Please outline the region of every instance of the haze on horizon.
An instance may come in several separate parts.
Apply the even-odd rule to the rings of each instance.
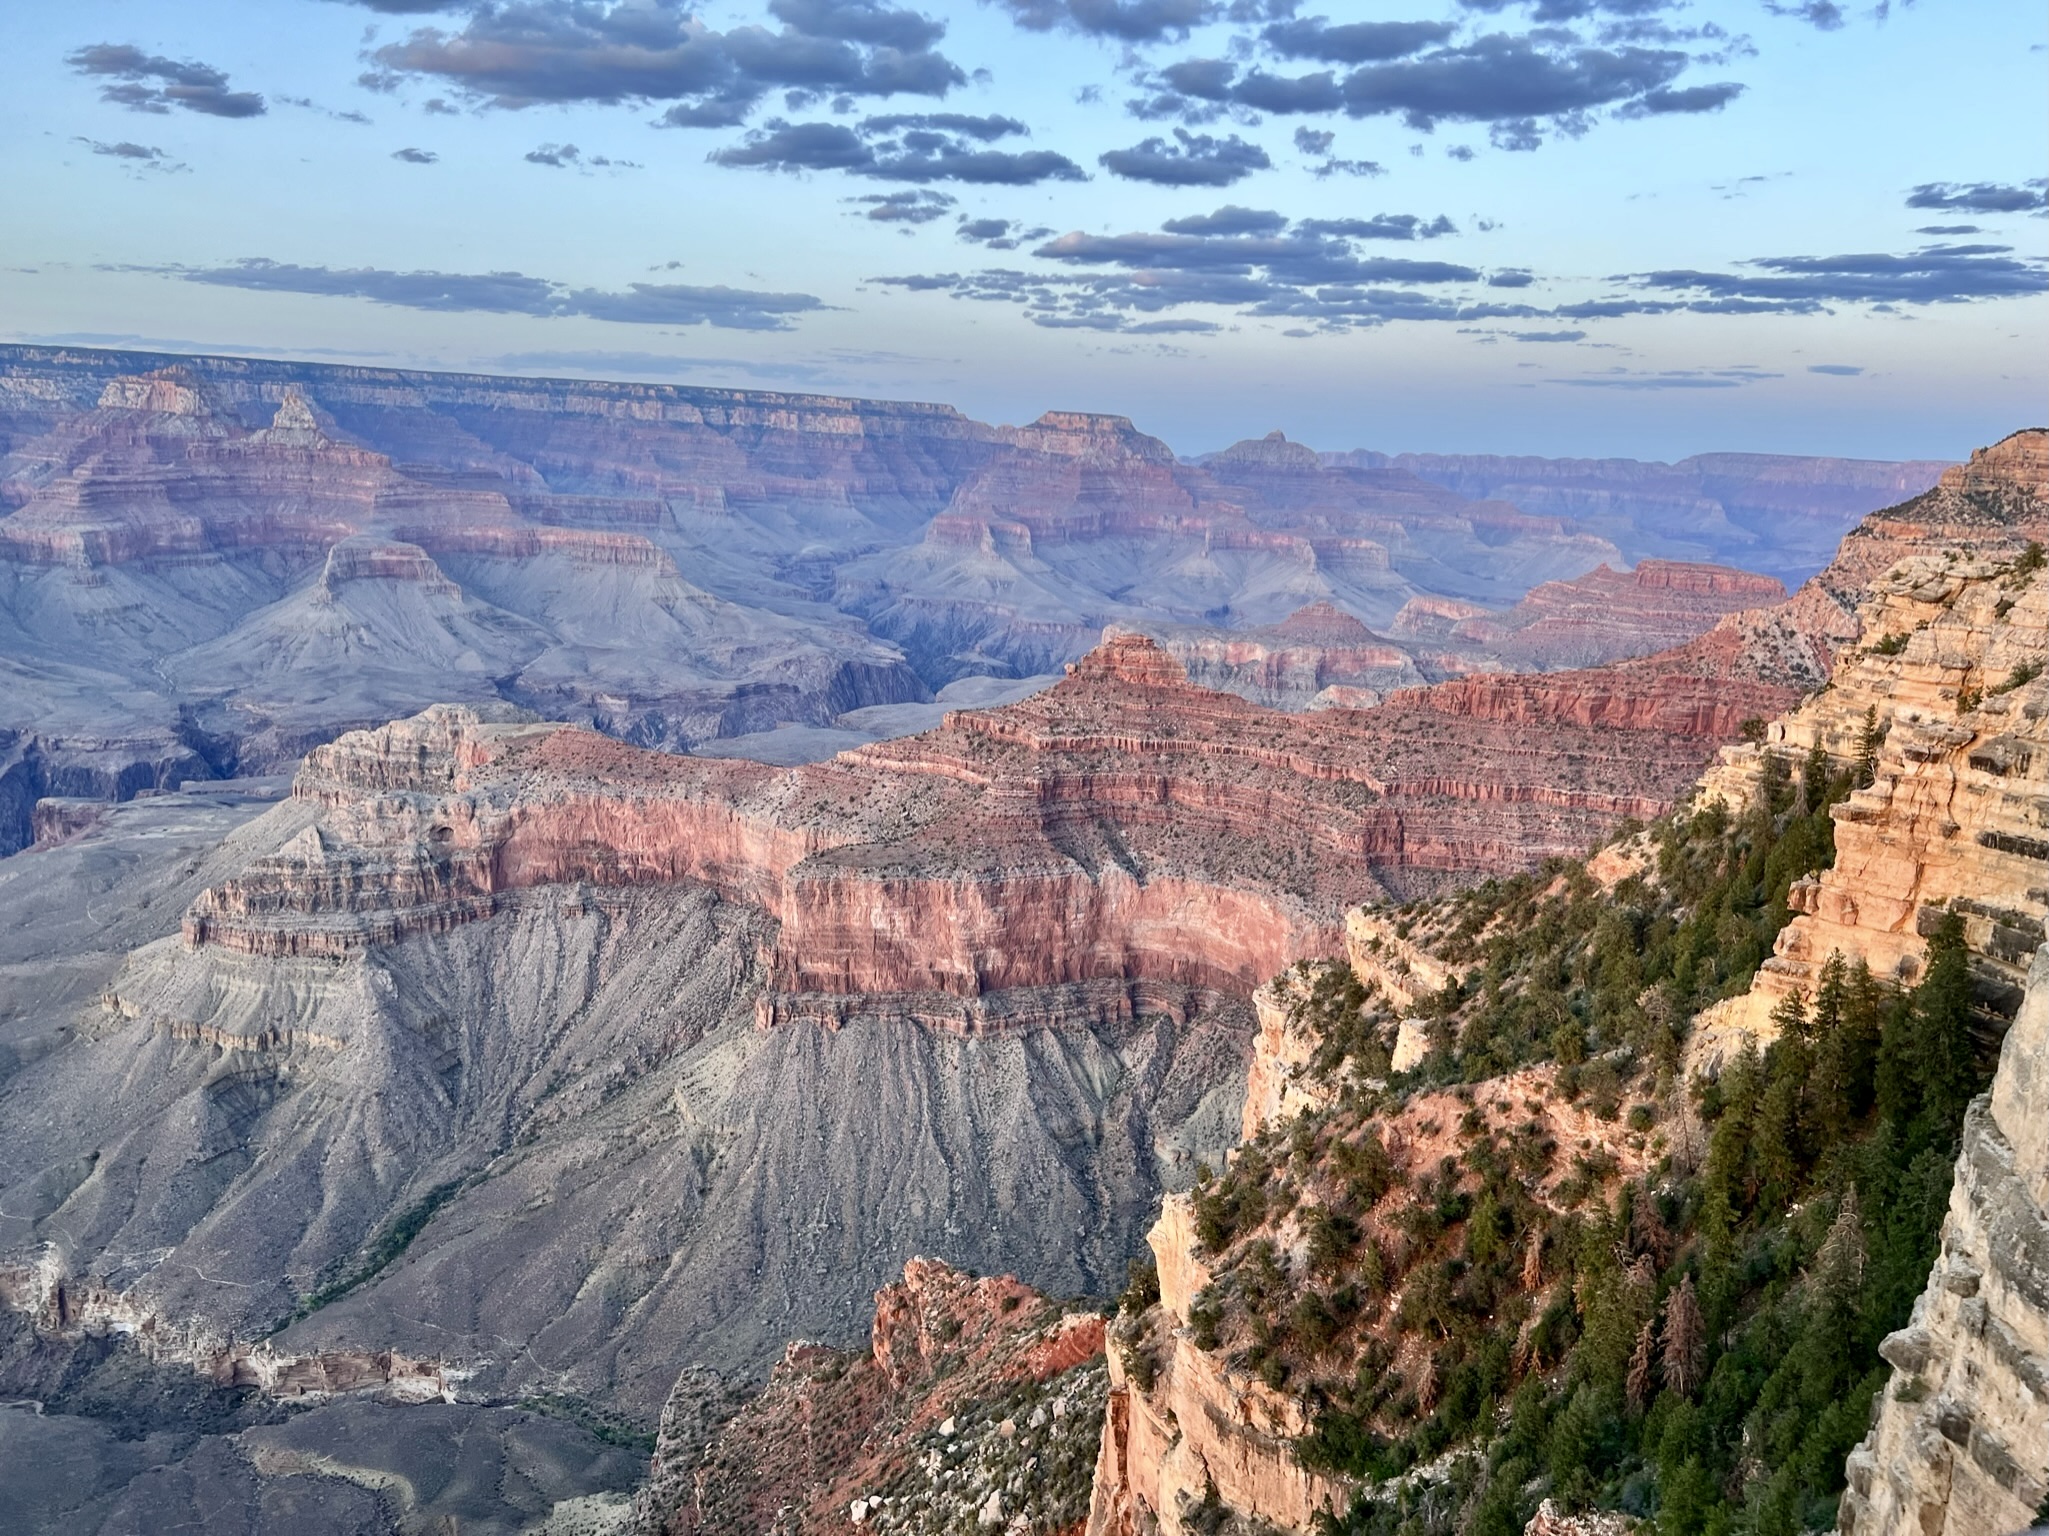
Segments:
[[[1711,448],[1949,458],[2041,418],[2049,389],[2044,207],[2045,20],[2039,6],[1691,0],[1432,0],[1354,8],[1290,0],[1007,0],[917,8],[880,0],[777,0],[690,8],[676,0],[83,0],[0,15],[11,88],[1,105],[14,205],[0,242],[0,339],[273,355],[376,365],[615,377],[943,400],[984,419],[1023,421],[1050,407],[1118,412],[1191,454],[1276,427],[1319,447],[1677,457]]]

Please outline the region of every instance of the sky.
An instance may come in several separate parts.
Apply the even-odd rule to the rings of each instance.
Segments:
[[[9,216],[0,223],[0,339],[227,352],[375,365],[636,379],[945,401],[982,420],[1023,422],[1050,408],[1117,412],[1190,454],[1278,428],[1319,448],[1675,457],[1713,449],[1946,458],[2049,417],[2048,18],[2038,0],[1373,0],[989,0],[921,6],[878,0],[75,0],[0,7],[0,124]]]

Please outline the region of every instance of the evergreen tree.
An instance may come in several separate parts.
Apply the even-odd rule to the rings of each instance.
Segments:
[[[1664,1321],[1663,1374],[1668,1387],[1682,1397],[1690,1397],[1702,1383],[1706,1351],[1705,1322],[1689,1275],[1667,1298]]]

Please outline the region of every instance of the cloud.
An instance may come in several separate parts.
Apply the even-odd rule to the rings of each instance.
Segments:
[[[2037,211],[2049,206],[2049,182],[2041,177],[2017,184],[1983,182],[1971,183],[1927,183],[1913,188],[1905,203],[1908,208],[1955,211],[1982,214]]]
[[[543,144],[521,157],[527,162],[551,168],[566,169],[640,169],[639,163],[610,158],[600,155],[586,155],[573,143],[560,144]]]
[[[738,143],[714,152],[709,158],[724,167],[803,171],[838,171],[872,178],[919,183],[947,181],[987,185],[1028,185],[1050,180],[1086,180],[1085,173],[1070,158],[1052,151],[1007,151],[986,147],[991,140],[1028,131],[1023,123],[1011,118],[931,114],[872,117],[855,126],[825,122],[793,123],[773,118]]]
[[[1631,117],[1655,115],[1694,114],[1719,111],[1748,88],[1739,82],[1719,82],[1680,89],[1662,88],[1651,91],[1622,108],[1622,115]]]
[[[1326,160],[1313,171],[1318,180],[1341,174],[1357,177],[1374,177],[1386,174],[1385,169],[1379,162],[1334,157]]]
[[[634,283],[618,292],[568,286],[515,272],[468,274],[364,268],[340,269],[277,262],[266,258],[248,258],[212,268],[146,268],[193,282],[265,292],[357,298],[383,305],[435,312],[479,312],[543,317],[576,316],[631,324],[708,325],[728,330],[788,330],[791,316],[823,307],[812,295],[668,284]]]
[[[866,209],[862,216],[873,221],[915,225],[927,223],[943,217],[956,203],[956,199],[946,194],[924,189],[866,195],[846,200]]]
[[[1449,22],[1361,22],[1333,25],[1323,17],[1278,22],[1265,28],[1261,35],[1267,46],[1280,56],[1346,64],[1361,64],[1402,58],[1448,40],[1456,28]]]
[[[1864,373],[1864,367],[1857,365],[1829,364],[1809,365],[1806,371],[1811,374],[1844,377],[1855,377]]]
[[[1980,226],[1972,224],[1922,225],[1913,232],[1918,234],[1934,236],[1950,236],[1973,235],[1982,232]]]
[[[488,366],[522,374],[551,374],[559,371],[604,377],[635,376],[669,377],[706,372],[731,375],[735,373],[790,382],[812,382],[823,376],[823,369],[813,364],[794,362],[769,362],[723,357],[693,357],[635,351],[590,349],[514,352],[485,360]]]
[[[1289,219],[1275,211],[1251,209],[1235,205],[1225,205],[1210,213],[1167,220],[1162,227],[1167,233],[1200,236],[1225,235],[1264,235],[1277,233],[1288,225]]]
[[[1409,127],[1426,132],[1445,120],[1506,124],[1512,139],[1530,139],[1540,118],[1577,130],[1585,126],[1582,115],[1600,107],[1636,102],[1642,111],[1675,109],[1641,105],[1683,71],[1689,59],[1682,51],[1633,47],[1597,48],[1539,43],[1539,35],[1489,34],[1458,47],[1440,49],[1418,57],[1361,67],[1346,77],[1343,86],[1346,112],[1356,117],[1398,113]]]
[[[1700,294],[1685,307],[1697,311],[1734,313],[1815,312],[1828,303],[1922,305],[2035,295],[2049,289],[2049,265],[2035,257],[2017,257],[2004,245],[1938,245],[1901,255],[1871,253],[1816,257],[1765,257],[1742,263],[1747,270],[1728,274],[1673,269],[1642,274],[1636,280],[1646,288]]]
[[[1530,343],[1573,343],[1583,340],[1587,334],[1584,330],[1571,329],[1569,330],[1521,331],[1504,333],[1516,341]]]
[[[1062,30],[1138,43],[1185,37],[1192,28],[1215,18],[1221,8],[1211,0],[999,0],[1019,26],[1034,31]]]
[[[1045,226],[1026,227],[1019,221],[996,218],[971,219],[962,217],[955,232],[961,240],[996,250],[1011,250],[1028,241],[1043,238],[1054,232]]]
[[[134,46],[102,43],[81,48],[67,56],[67,62],[76,73],[106,81],[99,92],[103,100],[138,111],[165,115],[174,108],[212,116],[235,119],[264,115],[267,103],[259,93],[231,91],[226,73],[197,61],[180,61],[144,53]]]
[[[1297,150],[1306,154],[1320,156],[1329,154],[1334,143],[1335,133],[1329,130],[1318,130],[1305,126],[1295,128],[1293,142]]]
[[[945,26],[917,12],[890,8],[873,0],[774,0],[770,8],[781,29],[746,24],[721,33],[706,26],[679,0],[477,0],[459,31],[427,26],[372,52],[371,86],[409,75],[432,77],[481,102],[507,109],[576,102],[672,102],[662,122],[673,127],[738,126],[769,90],[868,98],[903,94],[941,96],[968,80],[963,70],[933,48]]]
[[[1176,129],[1174,133],[1178,146],[1156,136],[1128,148],[1111,151],[1099,156],[1099,163],[1119,177],[1168,186],[1228,186],[1272,164],[1266,150],[1233,134],[1223,139]]]
[[[340,0],[381,14],[396,15],[415,15],[467,8],[472,0]]]
[[[1797,5],[1780,4],[1773,0],[1766,0],[1765,9],[1773,15],[1802,20],[1819,30],[1830,31],[1841,29],[1845,23],[1844,13],[1835,0],[1805,0]]]
[[[1748,384],[1783,377],[1779,374],[1746,368],[1715,370],[1667,370],[1655,372],[1639,372],[1618,368],[1606,373],[1568,378],[1553,378],[1544,382],[1574,387],[1613,389],[1631,391],[1726,389],[1740,388]]]
[[[392,152],[391,158],[408,164],[427,165],[436,163],[439,158],[437,153],[415,147],[405,147]]]
[[[1381,214],[1369,219],[1356,218],[1305,220],[1298,225],[1298,232],[1315,235],[1335,235],[1353,239],[1402,240],[1428,239],[1458,234],[1457,227],[1444,214],[1427,221],[1413,214]]]
[[[93,154],[125,161],[139,169],[168,170],[180,168],[177,163],[168,159],[160,148],[127,141],[105,142],[79,137],[76,142],[86,145]]]

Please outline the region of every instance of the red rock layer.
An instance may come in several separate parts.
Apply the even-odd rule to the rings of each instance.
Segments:
[[[1444,642],[1460,649],[1483,650],[1506,668],[1525,671],[1591,665],[1681,645],[1704,632],[1729,613],[1783,602],[1786,590],[1778,580],[1723,566],[1647,559],[1628,572],[1618,572],[1605,564],[1571,581],[1544,583],[1532,589],[1519,605],[1502,613],[1465,618],[1451,626]]]
[[[1621,817],[1654,815],[1735,727],[1728,708],[1677,708],[1663,679],[1651,675],[1652,706],[1630,707],[1624,693],[1638,675],[1617,670],[1591,704],[1563,686],[1528,686],[1520,709],[1483,708],[1459,692],[1420,691],[1379,710],[1286,715],[1188,685],[1174,661],[1143,636],[1115,636],[1048,691],[1005,709],[950,714],[941,729],[799,768],[669,757],[569,727],[493,723],[448,707],[313,751],[294,791],[321,815],[275,854],[200,897],[184,923],[188,941],[261,954],[337,955],[482,918],[522,889],[696,881],[764,909],[780,924],[764,1021],[807,1009],[797,998],[875,999],[976,1000],[1013,989],[1136,983],[1247,992],[1299,957],[1335,950],[1344,909],[1399,888],[1512,868],[1585,847]],[[972,1028],[974,1015],[942,1003],[936,1012]]]

